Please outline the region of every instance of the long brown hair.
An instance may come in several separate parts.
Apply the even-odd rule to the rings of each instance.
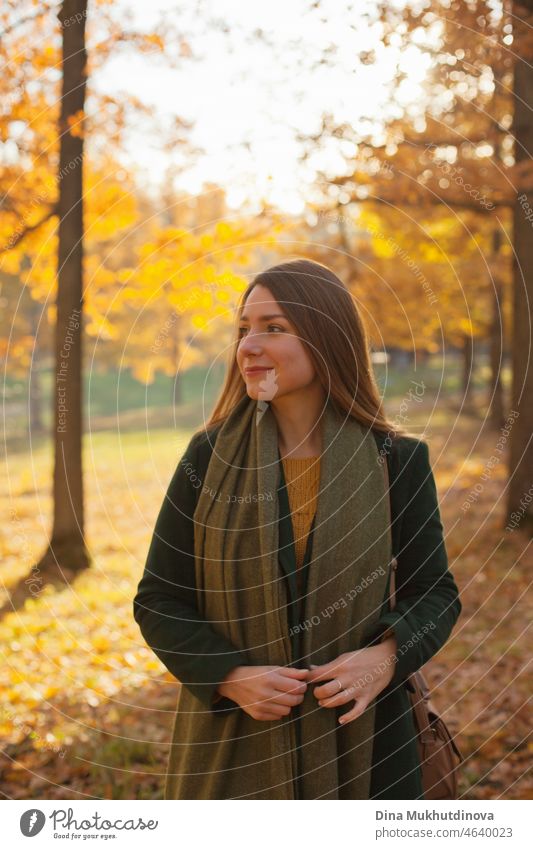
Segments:
[[[208,429],[224,421],[238,403],[246,394],[246,387],[237,363],[236,354],[240,339],[237,326],[247,298],[257,285],[265,286],[282,307],[308,352],[321,383],[336,411],[344,416],[351,416],[368,428],[389,434],[390,438],[401,435],[409,435],[403,428],[389,421],[385,413],[372,367],[366,330],[361,316],[347,288],[331,269],[320,263],[302,258],[276,265],[257,274],[244,292],[239,303],[234,331],[235,339],[229,350],[229,357],[225,380],[211,415],[203,429]]]

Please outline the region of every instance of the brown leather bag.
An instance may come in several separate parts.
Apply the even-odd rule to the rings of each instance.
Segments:
[[[458,795],[458,766],[464,759],[444,721],[430,700],[429,687],[420,669],[408,676],[406,683],[412,708],[417,737],[417,744],[421,767],[424,798],[428,800],[437,800],[456,799]],[[391,561],[389,600],[389,606],[392,611],[396,604],[396,576],[397,560],[394,556]],[[389,478],[386,457],[383,464],[387,491],[389,491]],[[392,549],[392,535],[390,523],[390,499],[389,501],[389,527]]]

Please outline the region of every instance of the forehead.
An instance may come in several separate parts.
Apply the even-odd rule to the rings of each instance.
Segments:
[[[264,315],[279,314],[285,315],[284,308],[274,298],[271,292],[263,286],[257,285],[248,296],[244,304],[241,314],[244,317],[252,317],[257,318]]]

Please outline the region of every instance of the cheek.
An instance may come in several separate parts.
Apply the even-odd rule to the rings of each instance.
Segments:
[[[273,352],[272,358],[282,370],[282,376],[287,377],[294,377],[300,379],[308,379],[312,377],[314,373],[314,368],[311,360],[308,355],[306,350],[297,339],[288,340],[283,346],[280,346],[275,357]]]

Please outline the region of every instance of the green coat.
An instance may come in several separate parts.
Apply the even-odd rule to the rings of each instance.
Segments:
[[[377,698],[370,799],[423,799],[420,768],[406,678],[436,654],[448,638],[461,610],[458,590],[448,566],[436,488],[426,443],[411,437],[401,437],[391,442],[384,435],[373,431],[378,450],[387,456],[390,484],[393,555],[397,558],[397,606],[390,613],[386,594],[378,627],[367,643],[377,642],[384,631],[392,627],[397,640],[397,660],[393,679]],[[234,666],[249,665],[246,656],[200,616],[196,605],[193,514],[200,493],[219,425],[194,435],[173,476],[157,520],[144,571],[133,603],[134,615],[145,640],[171,673],[212,712],[241,708],[226,696],[213,704],[217,685]],[[281,462],[281,477],[279,489],[279,565],[288,582],[290,602],[289,616],[294,667],[306,666],[299,652],[300,631],[293,626],[301,622],[296,603],[296,563],[288,496]],[[306,548],[302,575],[305,588],[313,535],[312,525]],[[291,711],[299,733],[298,706]],[[424,625],[437,621],[437,627],[429,629]],[[338,715],[349,710],[344,704]],[[298,781],[294,794],[299,798]]]

